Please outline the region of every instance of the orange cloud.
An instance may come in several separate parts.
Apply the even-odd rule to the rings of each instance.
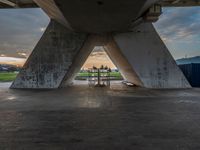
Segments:
[[[25,64],[26,59],[21,58],[9,57],[0,57],[0,64],[6,64],[18,66],[23,66],[24,62]]]
[[[101,50],[102,51],[93,51],[88,58],[84,64],[82,68],[86,69],[91,68],[94,66],[98,68],[102,67],[101,66],[101,65],[108,66],[108,67],[113,69],[116,68],[116,67],[108,56],[105,51]]]

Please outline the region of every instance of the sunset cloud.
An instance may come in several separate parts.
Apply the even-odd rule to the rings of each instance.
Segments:
[[[0,57],[0,64],[6,64],[19,66],[23,66],[24,62],[25,64],[26,59],[21,58],[9,57]]]
[[[176,59],[184,57],[186,55],[189,57],[200,55],[200,28],[199,30],[200,24],[200,7],[188,7],[182,8],[180,7],[176,8],[170,7],[172,8],[167,8],[163,9],[163,13],[160,18],[159,21],[154,24],[158,32],[172,54]]]
[[[49,19],[45,13],[40,9],[0,9],[0,21],[1,19],[0,26],[0,54],[3,54],[10,57],[17,57],[21,58],[22,57],[24,58],[27,57],[22,54],[25,53],[29,55],[39,40],[46,28],[49,22]]]
[[[116,67],[111,60],[107,54],[102,47],[98,47],[97,49],[93,50],[93,51],[88,58],[84,64],[82,68],[86,69],[91,68],[94,66],[98,68],[102,67],[100,66],[102,65],[106,66],[110,68],[115,69]]]

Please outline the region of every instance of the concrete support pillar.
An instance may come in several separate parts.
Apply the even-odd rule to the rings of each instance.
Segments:
[[[30,56],[24,66],[11,86],[11,88],[30,88],[45,89],[58,88],[66,75],[71,66],[73,62],[75,57],[82,47],[88,36],[87,34],[83,33],[77,33],[70,31],[65,27],[55,21],[51,20],[51,21],[44,34],[38,43]]]
[[[115,43],[115,49],[118,48],[127,61],[131,66],[134,72],[138,76],[134,76],[140,80],[144,87],[149,88],[190,88],[190,85],[181,71],[177,66],[175,61],[169,52],[167,48],[155,30],[151,23],[144,23],[134,28],[132,32],[126,33],[114,34],[113,39]],[[134,83],[136,79],[129,81]],[[125,78],[130,79],[129,76]]]
[[[111,36],[107,39],[110,39],[104,44],[104,48],[106,52],[112,61],[118,69],[121,74],[125,80],[133,83],[138,86],[143,86],[143,84],[138,76],[130,64],[117,45],[112,36]]]

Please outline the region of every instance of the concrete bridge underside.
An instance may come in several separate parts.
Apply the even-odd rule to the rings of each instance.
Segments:
[[[0,8],[4,9],[7,8],[35,8],[40,7],[33,1],[35,0],[0,0]],[[158,0],[157,3],[158,4],[162,5],[162,7],[183,7],[196,6],[200,6],[200,0]],[[56,0],[58,1],[60,0]]]
[[[159,14],[161,4],[160,1],[154,0],[122,0],[116,1],[112,0],[104,1],[100,0],[98,1],[90,0],[86,1],[74,0],[34,0],[35,4],[43,9],[51,19],[51,21],[44,34],[33,51],[23,68],[10,88],[27,88],[48,89],[57,88],[69,85],[72,83],[73,79],[95,46],[103,46],[111,59],[119,69],[125,80],[133,83],[139,86],[149,88],[189,88],[191,87],[181,71],[180,71],[171,55],[152,25],[152,21],[156,21]],[[167,5],[167,1],[165,0],[165,5]]]

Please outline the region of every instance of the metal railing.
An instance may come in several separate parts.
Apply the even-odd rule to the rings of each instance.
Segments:
[[[91,86],[95,87],[95,86],[99,87],[103,87],[108,86],[110,87],[110,71],[106,69],[89,69],[88,72],[88,84],[91,88]]]

